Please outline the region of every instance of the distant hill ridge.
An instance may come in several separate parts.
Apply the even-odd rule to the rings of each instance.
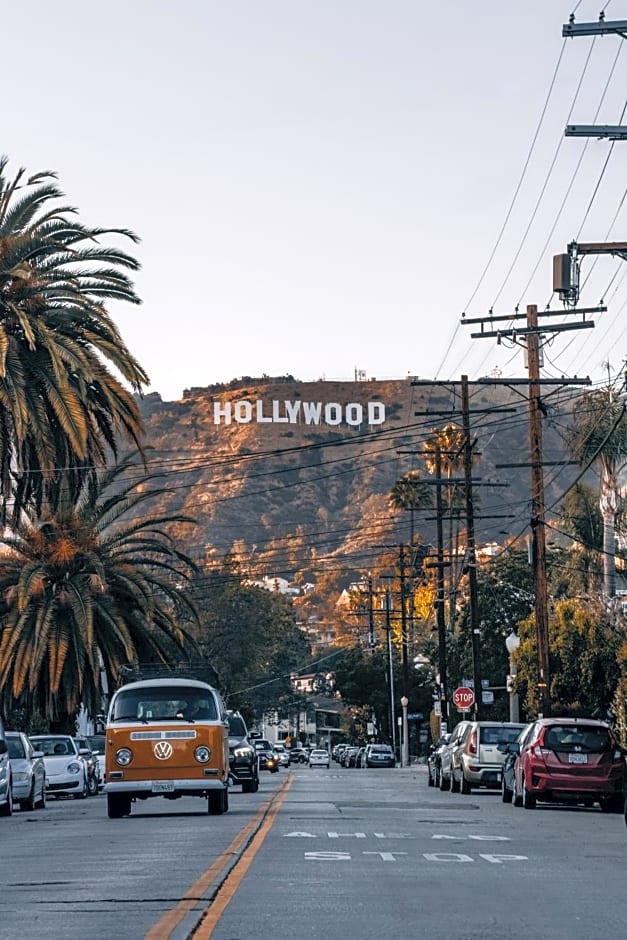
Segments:
[[[198,521],[197,531],[181,530],[178,534],[193,555],[221,556],[235,544],[258,563],[258,576],[269,571],[291,577],[297,571],[308,571],[324,558],[360,560],[382,543],[408,540],[408,513],[392,514],[387,499],[396,480],[410,469],[421,469],[420,446],[434,429],[452,421],[461,425],[459,388],[439,384],[413,385],[413,379],[299,382],[290,376],[247,378],[186,390],[181,401],[167,402],[154,392],[139,402],[146,426],[146,444],[151,447],[150,469],[164,472],[168,494],[160,498],[160,510],[184,512]],[[477,481],[477,539],[498,542],[521,531],[529,517],[529,469],[497,469],[497,464],[529,463],[527,403],[521,393],[501,386],[473,386],[470,406],[472,432],[478,457],[472,473]],[[563,467],[547,475],[547,502],[556,500],[574,477],[575,468]],[[564,459],[562,440],[550,421],[545,422],[545,455],[552,463]],[[433,512],[415,513],[415,529],[427,540],[433,540]],[[488,480],[510,483],[508,488],[484,486]],[[561,424],[567,420],[565,404],[559,412]]]

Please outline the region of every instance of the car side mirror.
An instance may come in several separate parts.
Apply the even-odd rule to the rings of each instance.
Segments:
[[[79,748],[79,754],[85,756],[91,756],[91,752],[92,753],[89,749],[85,748]]]
[[[4,740],[0,740],[0,754],[4,754],[8,752],[8,747],[5,741]]]
[[[43,758],[45,756],[43,751],[35,750],[32,755],[33,759],[39,758]]]

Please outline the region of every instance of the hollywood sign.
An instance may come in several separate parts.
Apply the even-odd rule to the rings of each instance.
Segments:
[[[365,404],[354,402],[343,404],[336,402],[279,401],[275,400],[268,402],[261,399],[222,402],[213,400],[214,424],[221,425],[259,423],[320,425],[335,426],[345,424],[352,427],[358,427],[365,423],[369,425],[382,425],[385,420],[385,405],[380,402],[369,402]]]

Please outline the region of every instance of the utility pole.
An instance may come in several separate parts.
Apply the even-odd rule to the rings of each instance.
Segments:
[[[387,645],[388,667],[389,718],[389,732],[394,754],[396,754],[396,731],[395,708],[394,678],[391,629],[391,596],[389,587],[387,587],[385,595],[386,609],[386,629]]]
[[[446,629],[444,602],[444,563],[442,518],[443,514],[442,487],[442,472],[441,449],[439,444],[436,440],[435,447],[436,514],[436,544],[437,556],[436,579],[437,590],[436,599],[436,617],[438,637],[439,687],[438,691],[441,711],[441,724],[448,728],[447,671]]]
[[[467,548],[466,546],[469,584],[471,642],[472,650],[472,666],[475,697],[474,715],[475,721],[479,719],[482,691],[480,661],[480,631],[477,580],[472,471],[472,445],[470,427],[470,417],[468,383],[468,375],[461,375],[462,429],[464,433],[464,473],[466,508]]]
[[[408,642],[407,623],[406,600],[406,585],[404,544],[399,544],[399,569],[400,591],[401,617],[401,661],[403,681],[403,694],[406,694],[408,686]]]
[[[540,341],[541,331],[537,305],[528,305],[526,314],[518,313],[469,319],[462,317],[462,324],[481,324],[480,332],[471,333],[471,338],[496,338],[499,344],[505,336],[527,349],[528,379],[486,379],[485,384],[517,385],[526,384],[528,389],[531,483],[531,522],[535,591],[535,619],[539,678],[538,689],[543,716],[548,717],[551,712],[551,698],[549,660],[548,596],[546,572],[545,512],[542,449],[542,401],[540,395],[541,386],[547,384],[589,384],[591,380],[567,379],[540,379]],[[547,332],[556,333],[576,329],[594,328],[594,322],[585,318],[591,313],[604,312],[605,307],[577,308],[558,312],[544,311],[539,315],[545,318],[569,315],[582,315],[582,321],[556,324],[544,328]],[[526,325],[521,328],[511,322],[526,319]],[[500,324],[506,321],[507,325],[501,328]]]
[[[562,27],[562,36],[566,38],[611,35],[616,35],[627,39],[627,21],[605,21],[605,12],[601,12],[598,22],[576,23],[574,13],[570,17],[569,22]],[[622,140],[627,140],[627,127],[622,125],[566,125],[565,136],[570,137],[595,137],[599,139]]]
[[[543,717],[549,717],[551,713],[549,645],[548,608],[548,595],[546,575],[546,549],[544,479],[542,460],[543,446],[540,386],[540,370],[538,320],[537,306],[530,304],[527,308],[527,347],[529,386],[529,425],[531,472],[531,508],[532,558],[534,570],[535,596],[535,611],[539,688]]]
[[[371,654],[374,654],[375,642],[374,615],[373,590],[373,580],[371,575],[369,573],[368,582],[368,647]]]

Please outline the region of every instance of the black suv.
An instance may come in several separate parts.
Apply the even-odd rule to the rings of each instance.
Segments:
[[[233,783],[242,785],[242,793],[253,793],[258,791],[259,783],[259,763],[256,750],[249,740],[248,731],[244,719],[238,711],[228,711],[229,735],[229,774]]]
[[[254,744],[259,760],[259,766],[261,770],[267,770],[274,774],[279,771],[279,765],[278,756],[274,750],[272,744],[269,740],[260,738],[261,739],[255,739]]]

